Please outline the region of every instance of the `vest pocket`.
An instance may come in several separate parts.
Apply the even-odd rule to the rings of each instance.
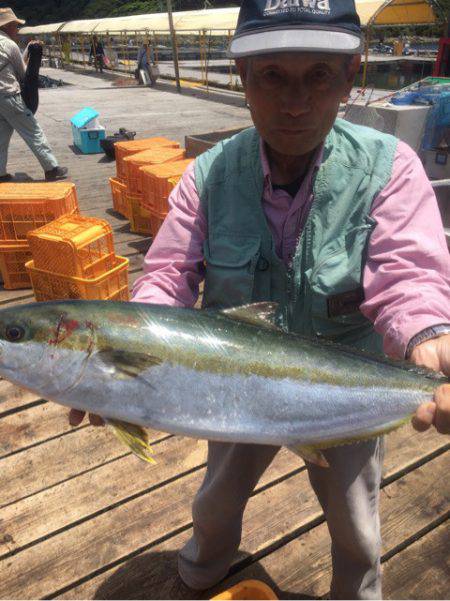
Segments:
[[[206,269],[203,307],[209,307],[213,306],[222,307],[237,306],[251,302],[253,293],[256,266],[260,257],[260,248],[261,242],[260,237],[250,237],[242,235],[228,234],[216,234],[216,236],[205,241],[204,246],[204,254]]]
[[[367,245],[369,237],[375,223],[371,220],[363,225],[355,227],[341,237],[334,241],[332,247],[325,252],[320,253],[315,266],[307,272],[311,298],[311,313],[312,327],[316,335],[333,339],[338,338],[343,341],[352,342],[368,334],[372,328],[371,322],[364,317],[357,307],[363,301],[362,280]]]

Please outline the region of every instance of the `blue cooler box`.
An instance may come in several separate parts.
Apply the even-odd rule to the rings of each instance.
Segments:
[[[86,107],[78,113],[71,119],[71,123],[73,136],[73,144],[85,154],[103,153],[100,142],[106,138],[106,132],[104,127],[98,124],[99,113],[92,108]]]

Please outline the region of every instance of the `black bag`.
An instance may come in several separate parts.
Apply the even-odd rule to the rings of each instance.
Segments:
[[[34,114],[37,112],[39,101],[39,73],[42,61],[43,49],[42,45],[37,43],[31,43],[28,47],[29,58],[24,81],[22,82],[21,91],[22,99],[29,110]]]
[[[134,140],[136,133],[129,131],[124,128],[120,128],[118,133],[116,133],[112,136],[108,136],[104,139],[100,141],[100,145],[105,153],[105,155],[112,159],[115,159],[115,150],[114,143],[121,141]]]

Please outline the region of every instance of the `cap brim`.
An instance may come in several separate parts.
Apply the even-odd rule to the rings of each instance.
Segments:
[[[361,38],[358,34],[354,34],[341,30],[295,28],[297,29],[277,29],[254,32],[248,32],[235,37],[231,42],[228,53],[230,57],[234,58],[254,55],[293,51],[316,52],[347,54],[360,54],[363,49],[363,43]]]

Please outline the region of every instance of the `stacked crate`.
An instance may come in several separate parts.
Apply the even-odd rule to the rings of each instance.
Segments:
[[[185,159],[179,161],[149,166],[141,167],[143,192],[142,203],[144,210],[148,211],[150,218],[150,232],[154,238],[157,233],[169,211],[168,198],[173,189],[177,184],[186,169],[193,159]]]
[[[37,301],[72,299],[97,300],[129,300],[128,272],[128,259],[115,255],[111,226],[104,220],[76,215],[66,215],[28,234],[28,240],[33,259],[25,265],[30,277],[34,292]]]
[[[179,148],[178,142],[162,137],[154,137],[145,139],[119,142],[115,144],[116,168],[116,178],[110,178],[111,189],[113,200],[113,206],[116,211],[129,219],[130,217],[130,211],[125,193],[127,192],[127,186],[125,180],[125,169],[124,162],[125,158],[146,150],[158,148]]]
[[[5,289],[31,288],[31,283],[25,265],[31,258],[31,253],[27,239],[28,232],[42,226],[63,215],[78,213],[78,204],[76,190],[74,184],[63,182],[54,183],[3,183],[0,187],[0,269]]]
[[[151,234],[149,216],[148,212],[143,206],[143,180],[141,168],[145,166],[152,166],[170,163],[184,159],[185,155],[185,150],[180,148],[155,148],[138,153],[125,158],[123,162],[125,167],[125,180],[127,188],[125,195],[129,212],[130,228],[132,232],[146,234]]]

